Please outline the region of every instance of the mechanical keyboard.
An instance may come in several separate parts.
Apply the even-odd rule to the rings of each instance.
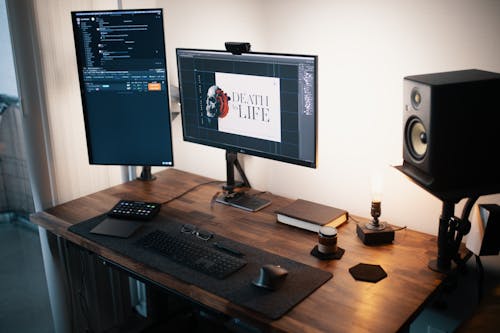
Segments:
[[[173,261],[188,267],[197,271],[219,279],[223,279],[234,273],[246,265],[246,260],[227,254],[200,242],[206,242],[195,238],[190,240],[191,235],[180,234],[174,235],[160,230],[156,230],[149,233],[140,239],[139,243],[142,247],[161,254]]]

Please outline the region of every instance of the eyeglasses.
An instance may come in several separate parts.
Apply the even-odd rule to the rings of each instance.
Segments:
[[[212,238],[214,234],[210,232],[205,230],[199,229],[195,226],[191,224],[183,224],[181,227],[180,231],[183,233],[188,233],[194,235],[199,238],[205,241],[207,241]]]

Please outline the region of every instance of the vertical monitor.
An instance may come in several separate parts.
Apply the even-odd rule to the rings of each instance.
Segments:
[[[316,97],[317,75],[317,56],[264,53],[251,53],[235,54],[225,51],[186,49],[178,48],[176,52],[182,113],[183,140],[225,149],[229,152],[249,154],[313,168],[316,168],[317,116]]]
[[[166,64],[163,19],[162,9],[146,9],[140,10],[85,11],[72,12],[72,19],[88,151],[90,164],[145,166],[173,166],[173,158]]]

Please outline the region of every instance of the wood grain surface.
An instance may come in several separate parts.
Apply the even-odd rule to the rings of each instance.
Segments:
[[[57,206],[31,216],[32,221],[53,233],[90,250],[140,276],[216,310],[241,319],[269,331],[300,332],[395,332],[406,327],[441,283],[445,276],[427,269],[428,261],[437,255],[436,237],[407,229],[397,231],[393,245],[365,246],[356,235],[356,222],[352,219],[338,228],[338,246],[346,250],[341,260],[322,261],[311,255],[309,251],[317,244],[317,234],[276,222],[276,210],[292,202],[292,200],[267,193],[259,194],[272,200],[272,204],[260,211],[254,213],[212,202],[212,198],[221,188],[220,184],[212,183],[201,185],[181,197],[163,205],[160,214],[193,224],[223,236],[333,273],[334,277],[279,319],[272,321],[195,286],[187,284],[167,274],[155,270],[142,263],[123,256],[68,231],[69,226],[106,212],[121,199],[166,202],[196,186],[214,180],[174,169],[170,169],[157,173],[156,181],[146,182],[135,180]],[[388,277],[376,283],[357,281],[349,274],[349,268],[359,263],[379,264],[387,272]],[[394,225],[398,225],[397,221],[389,221]],[[361,217],[355,220],[365,222]]]

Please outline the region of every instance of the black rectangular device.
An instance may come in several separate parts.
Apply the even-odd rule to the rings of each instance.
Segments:
[[[108,216],[116,218],[136,220],[151,220],[160,211],[161,205],[160,203],[129,200],[120,200],[107,214]]]

